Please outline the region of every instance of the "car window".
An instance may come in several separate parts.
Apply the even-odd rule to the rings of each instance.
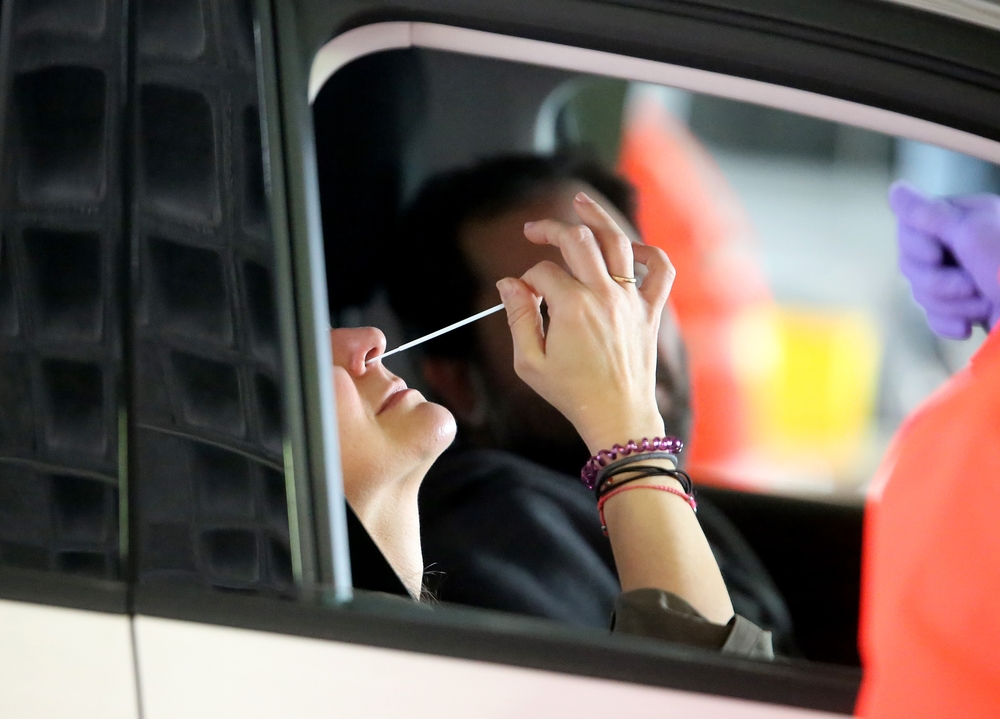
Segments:
[[[679,270],[670,303],[683,342],[678,357],[663,351],[666,426],[689,443],[682,458],[710,508],[761,561],[792,627],[782,652],[816,660],[855,665],[863,495],[898,423],[965,361],[984,336],[981,329],[966,343],[935,339],[896,266],[895,225],[886,197],[892,181],[906,179],[932,194],[989,191],[997,181],[993,164],[966,155],[850,124],[668,86],[597,77],[555,68],[418,48],[371,54],[339,69],[316,93],[313,108],[331,313],[337,327],[379,326],[391,347],[497,302],[486,296],[498,277],[478,278],[483,297],[451,314],[434,306],[460,299],[461,278],[440,279],[441,251],[416,247],[410,217],[424,187],[453,171],[504,157],[570,155],[586,158],[632,186],[635,206],[619,208],[645,242],[664,248]],[[516,532],[516,508],[501,489],[491,498],[511,528],[481,529],[470,516],[488,524],[486,502],[478,515],[474,501],[440,489],[473,469],[444,456],[421,489],[424,555],[432,568],[426,579],[444,601],[516,609],[495,576],[466,566],[504,552],[483,532]],[[508,451],[559,471],[570,484],[583,459],[548,458],[527,443],[503,442],[531,424],[531,410],[494,367],[505,360],[493,358],[481,370],[499,417],[514,417],[505,434],[470,439],[460,420],[458,443]],[[437,356],[484,356],[492,335],[508,332],[503,319],[490,318],[461,333],[385,359],[385,366],[439,402],[449,402],[427,375]],[[516,276],[531,266],[530,251],[518,267],[510,245],[503,266]],[[703,520],[714,547],[727,546],[711,515]],[[523,613],[559,618],[558,610],[533,607]],[[755,597],[765,582],[753,580],[747,592]],[[482,583],[474,589],[462,585],[472,573]],[[525,558],[520,569],[542,563]],[[453,190],[456,208],[466,200]]]

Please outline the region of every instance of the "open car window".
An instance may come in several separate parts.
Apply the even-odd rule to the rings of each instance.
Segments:
[[[953,150],[836,120],[837,111],[820,118],[806,101],[804,114],[675,87],[608,78],[488,58],[417,49],[384,53],[357,61],[316,91],[320,180],[327,240],[331,302],[336,322],[345,325],[374,324],[386,331],[390,348],[406,339],[382,278],[390,274],[392,260],[378,255],[422,185],[435,175],[503,155],[577,152],[593,157],[637,188],[637,232],[673,257],[679,274],[670,302],[685,340],[693,415],[686,465],[703,483],[739,489],[859,502],[899,422],[966,360],[985,336],[981,327],[965,342],[939,340],[930,332],[897,267],[894,219],[886,198],[892,181],[903,179],[936,196],[994,191],[999,180],[994,164]],[[420,349],[386,360],[389,367],[420,387]],[[327,110],[354,82],[368,85],[355,104]],[[409,270],[432,279],[434,268],[416,266]]]
[[[424,256],[408,222],[425,186],[454,171],[511,156],[582,156],[624,179],[634,190],[635,206],[625,211],[642,240],[665,249],[679,269],[670,304],[684,342],[669,425],[689,441],[684,460],[705,498],[717,506],[755,553],[789,609],[792,639],[781,647],[793,657],[855,665],[862,506],[868,484],[899,422],[962,364],[984,337],[981,328],[966,342],[941,342],[929,330],[896,265],[895,223],[886,198],[890,184],[904,178],[932,195],[990,191],[998,181],[995,165],[966,153],[996,156],[993,144],[946,128],[817,97],[759,94],[711,77],[700,92],[697,78],[679,72],[680,87],[640,80],[573,71],[573,59],[535,49],[523,55],[545,62],[516,62],[518,41],[454,30],[459,47],[479,37],[493,49],[470,54],[444,51],[446,31],[428,26],[429,46],[379,51],[345,64],[343,56],[323,49],[314,63],[311,89],[331,317],[334,327],[377,326],[385,333],[389,348],[490,304],[485,298],[453,315],[418,316],[441,279],[438,250],[428,245]],[[457,562],[454,547],[483,541],[449,511],[470,511],[439,496],[433,471],[425,502],[424,548],[441,599],[495,608],[499,600],[449,589],[449,560]],[[430,344],[384,360],[387,367],[433,399],[448,403],[428,381],[427,363],[439,350]],[[492,318],[459,339],[473,356],[491,346],[484,336],[508,331],[502,319]],[[505,414],[520,418],[511,433],[530,425],[530,415],[512,403]],[[486,372],[492,398],[512,390]],[[557,467],[570,483],[577,468],[563,463]],[[517,452],[517,445],[489,444],[485,445]],[[397,31],[387,25],[380,41]],[[935,139],[965,153],[933,144]]]

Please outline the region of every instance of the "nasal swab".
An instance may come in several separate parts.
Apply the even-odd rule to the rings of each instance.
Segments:
[[[500,304],[426,335],[399,346],[390,351],[366,360],[365,364],[369,364],[374,361],[379,360],[399,352],[406,350],[447,333],[451,331],[476,321],[504,309],[504,304]]]

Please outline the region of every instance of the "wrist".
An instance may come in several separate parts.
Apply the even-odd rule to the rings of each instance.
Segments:
[[[661,416],[656,412],[653,417],[625,422],[612,422],[603,427],[595,428],[588,433],[580,432],[592,455],[596,455],[601,449],[606,450],[617,444],[623,445],[629,441],[639,442],[644,438],[662,437],[665,433],[665,427]]]
[[[640,465],[634,473],[621,473],[601,487],[602,494],[608,494],[616,488],[627,485],[638,487],[645,486],[670,486],[687,494],[688,490],[680,480],[676,478],[659,474],[642,476],[634,479],[636,473],[641,473],[642,468]],[[650,462],[648,466],[656,465],[669,469],[674,469],[673,463],[668,461],[660,460]]]
[[[656,423],[638,424],[631,428],[624,428],[620,430],[614,430],[593,435],[584,439],[591,454],[596,454],[603,449],[607,450],[618,444],[623,445],[630,441],[640,442],[644,439],[653,439],[653,437],[660,437],[664,436],[663,421]]]

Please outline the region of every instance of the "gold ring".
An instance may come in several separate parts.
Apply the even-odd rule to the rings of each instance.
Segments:
[[[635,277],[626,277],[618,276],[611,274],[610,277],[614,280],[620,283],[635,284],[637,281]]]

